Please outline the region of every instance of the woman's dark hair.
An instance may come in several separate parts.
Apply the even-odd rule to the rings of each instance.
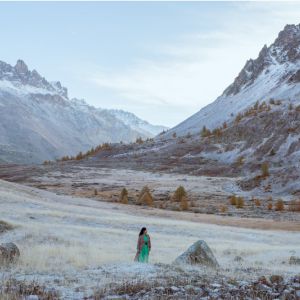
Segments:
[[[139,236],[143,235],[146,230],[146,227],[143,227],[140,232],[139,235]]]

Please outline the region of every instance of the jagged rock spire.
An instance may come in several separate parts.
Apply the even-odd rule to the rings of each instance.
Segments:
[[[224,91],[223,95],[228,96],[237,94],[243,87],[251,85],[257,77],[273,63],[277,63],[282,64],[288,62],[294,62],[300,59],[300,53],[299,49],[300,45],[300,24],[298,25],[286,25],[283,30],[279,32],[278,36],[274,42],[270,47],[264,46],[256,59],[251,59],[247,61],[244,67],[231,85]]]
[[[15,68],[15,69],[18,73],[22,73],[24,74],[28,72],[28,68],[26,64],[23,60],[19,59],[18,61],[17,59],[17,62],[14,68]]]

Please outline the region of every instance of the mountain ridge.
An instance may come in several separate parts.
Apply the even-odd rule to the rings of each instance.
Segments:
[[[257,58],[248,60],[245,65],[234,80],[215,101],[206,106],[199,111],[168,131],[168,137],[175,133],[182,136],[188,133],[193,133],[200,132],[203,126],[212,129],[232,120],[241,112],[253,105],[257,101],[267,101],[273,98],[284,100],[290,100],[297,104],[300,100],[300,62],[300,24],[298,25],[286,25],[272,44],[268,47],[264,45]]]
[[[0,156],[3,161],[22,163],[33,163],[56,159],[65,155],[74,155],[81,151],[85,151],[104,142],[131,142],[139,137],[146,138],[154,136],[153,131],[157,130],[157,134],[165,128],[163,127],[149,125],[153,132],[132,125],[129,121],[125,123],[108,110],[96,108],[86,103],[83,99],[69,98],[67,88],[63,87],[59,81],[49,82],[35,70],[30,71],[23,60],[18,60],[14,67],[0,60]],[[133,115],[140,123],[144,121]]]

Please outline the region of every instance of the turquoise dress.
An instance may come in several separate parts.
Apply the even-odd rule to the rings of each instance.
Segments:
[[[144,243],[138,257],[138,260],[139,262],[148,263],[149,257],[149,239],[148,235],[144,235]]]

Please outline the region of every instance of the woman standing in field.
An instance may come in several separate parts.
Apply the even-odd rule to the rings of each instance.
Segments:
[[[135,261],[141,262],[148,263],[149,257],[149,253],[151,249],[151,242],[150,237],[147,232],[147,230],[144,226],[140,231],[137,244],[137,253],[135,257]]]

